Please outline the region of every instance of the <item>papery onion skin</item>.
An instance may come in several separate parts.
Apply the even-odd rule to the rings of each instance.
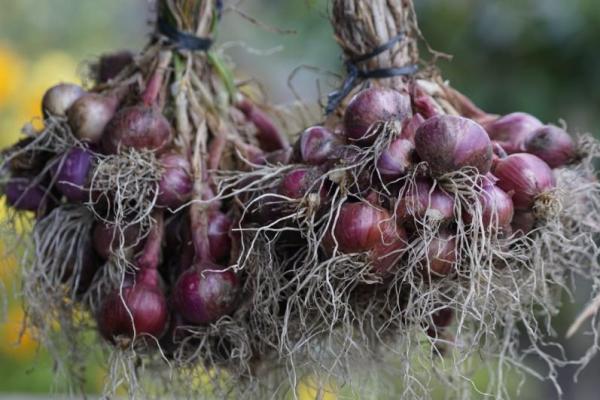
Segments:
[[[168,145],[171,141],[173,136],[173,132],[169,123],[156,106],[137,105],[122,109],[115,114],[106,127],[102,140],[102,144],[105,151],[111,154],[116,154],[127,150],[131,148],[138,150],[146,150],[153,151],[158,154],[165,150]]]
[[[94,226],[92,232],[92,239],[93,247],[97,254],[104,260],[108,260],[114,252],[120,247],[128,248],[134,245],[138,239],[139,234],[139,229],[137,225],[131,225],[124,228],[122,232],[123,237],[121,237],[120,229],[114,226],[110,226],[100,222],[97,222]]]
[[[484,228],[494,227],[502,229],[510,226],[514,213],[514,206],[511,197],[503,190],[490,181],[486,180],[482,185],[482,189],[478,197],[481,208],[481,222]],[[467,209],[464,218],[467,223],[472,223],[472,216]]]
[[[412,116],[412,117],[405,119],[402,125],[402,130],[400,136],[400,138],[404,139],[409,140],[414,143],[414,139],[416,134],[417,129],[421,126],[425,119],[422,115],[417,113]]]
[[[417,130],[415,141],[416,150],[420,158],[427,162],[433,174],[441,175],[459,170],[464,167],[473,167],[482,175],[486,174],[491,168],[493,154],[491,141],[483,128],[475,122],[466,118],[448,115],[440,115],[431,118],[424,122]]]
[[[450,223],[454,218],[454,206],[455,200],[451,195],[443,191],[438,187],[433,188],[432,182],[426,179],[418,179],[413,186],[406,189],[396,206],[396,217],[399,224],[410,224],[415,221],[420,221],[426,218],[432,221],[437,221],[442,224]]]
[[[4,185],[4,193],[6,196],[8,204],[18,210],[31,211],[37,211],[41,209],[46,205],[48,195],[46,190],[42,187],[34,182],[31,178],[23,177],[13,177]]]
[[[534,229],[536,223],[536,219],[533,211],[524,210],[524,211],[516,211],[511,222],[511,226],[514,233],[519,236],[526,235]]]
[[[78,85],[70,83],[60,83],[47,90],[42,100],[42,110],[45,116],[51,115],[54,116],[65,117],[70,107],[87,92],[82,87]]]
[[[516,210],[531,210],[534,205],[536,198],[541,194],[554,188],[556,184],[554,176],[549,166],[541,159],[533,155],[525,153],[515,153],[495,163],[493,173],[498,179],[497,185],[507,193],[511,197]]]
[[[401,177],[405,175],[413,164],[415,149],[413,142],[406,139],[398,138],[391,143],[390,146],[383,151],[377,160],[376,166],[377,170],[384,180],[393,180]]]
[[[523,151],[523,144],[530,134],[537,129],[542,127],[543,123],[535,117],[529,114],[521,112],[516,112],[501,117],[485,124],[484,127],[492,140],[499,142],[507,153],[511,154]]]
[[[426,257],[422,262],[421,266],[424,276],[438,277],[444,277],[450,275],[453,271],[456,265],[457,256],[456,251],[456,238],[452,235],[444,231],[440,231],[437,236],[427,243],[426,253]]]
[[[70,202],[83,202],[89,199],[89,192],[88,188],[90,172],[93,166],[94,158],[93,154],[87,149],[78,147],[74,147],[69,150],[60,158],[54,163],[52,170],[52,174],[57,188]]]
[[[388,88],[375,87],[363,90],[354,96],[349,102],[344,115],[344,133],[349,141],[367,145],[372,143],[375,139],[375,135],[371,134],[370,129],[377,123],[391,121],[402,121],[406,118],[412,115],[412,110],[410,98],[407,94]]]
[[[174,153],[166,153],[160,157],[159,162],[162,168],[161,178],[159,182],[159,190],[157,198],[157,204],[164,207],[177,208],[183,205],[190,200],[192,194],[193,188],[191,165],[187,158],[181,155]]]
[[[134,336],[149,335],[158,339],[163,335],[167,327],[169,313],[166,300],[157,281],[156,284],[147,282],[146,279],[139,279],[134,283],[122,289],[122,293],[118,290],[113,291],[105,300],[102,305],[97,318],[99,331],[106,340],[116,342],[118,337],[133,338]],[[147,270],[143,273],[158,275],[156,270]],[[158,280],[157,276],[152,279]]]
[[[322,126],[314,126],[305,130],[300,136],[295,146],[295,158],[304,163],[311,165],[320,165],[327,161],[333,153],[336,147],[342,144],[342,139],[326,128]]]
[[[281,180],[278,187],[278,193],[292,199],[301,199],[310,193],[319,191],[321,188],[319,181],[321,174],[319,170],[314,168],[298,168],[286,174]]]
[[[553,125],[546,125],[532,132],[524,143],[523,148],[524,152],[532,154],[538,157],[547,163],[552,168],[557,168],[568,164],[574,160],[576,156],[575,144],[571,136],[563,129]]]
[[[233,222],[231,218],[225,214],[219,211],[212,211],[208,217],[208,236],[210,247],[210,253],[213,259],[218,262],[228,261],[231,250],[232,241],[230,236]]]
[[[235,310],[238,299],[240,284],[239,280],[235,273],[229,270],[224,270],[218,265],[203,261],[184,272],[179,278],[173,290],[173,304],[176,311],[182,315],[184,319],[190,323],[200,325],[210,324]]]
[[[67,112],[68,120],[74,135],[82,141],[90,143],[99,143],[103,135],[105,127],[114,116],[120,101],[120,97],[115,93],[107,95],[103,95],[95,93],[90,93],[83,96],[76,101]]]

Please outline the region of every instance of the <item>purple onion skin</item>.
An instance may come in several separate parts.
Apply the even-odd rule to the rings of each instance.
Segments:
[[[92,168],[94,157],[90,151],[86,149],[78,147],[74,147],[65,154],[54,164],[51,172],[58,190],[63,195],[71,202],[83,202],[89,199],[89,192],[87,188],[89,179],[89,175]]]
[[[299,161],[309,165],[321,165],[329,159],[336,147],[342,144],[342,139],[325,127],[319,126],[314,126],[305,130],[301,135],[297,142],[297,147],[296,152],[299,153],[297,157]]]
[[[448,276],[454,269],[456,262],[456,238],[448,233],[443,231],[440,231],[437,237],[432,240],[428,245],[427,250],[427,260],[423,261],[424,270],[423,272],[425,276],[440,277]]]
[[[103,135],[104,129],[114,115],[120,102],[120,97],[115,93],[107,95],[103,95],[96,93],[88,93],[77,100],[69,109],[67,113],[69,123],[75,136],[81,140],[90,143],[98,143]]]
[[[128,51],[122,51],[101,56],[96,68],[96,78],[98,83],[105,83],[116,77],[123,70],[134,62],[134,57],[132,53]]]
[[[172,140],[173,133],[170,124],[157,107],[153,106],[138,105],[125,108],[117,112],[106,127],[102,140],[102,144],[105,151],[111,154],[116,154],[131,148],[138,150],[150,150],[159,153],[163,151]]]
[[[92,233],[92,239],[93,247],[97,254],[103,259],[108,260],[116,249],[119,248],[122,239],[116,228],[97,222],[94,227]],[[130,247],[135,243],[139,235],[139,228],[134,225],[125,228],[123,233],[124,247]]]
[[[403,125],[401,133],[400,138],[404,139],[409,140],[414,143],[414,141],[417,129],[425,122],[425,118],[420,114],[414,114],[412,117],[405,119]]]
[[[524,143],[524,152],[532,154],[538,157],[547,163],[552,168],[557,168],[568,164],[575,158],[576,154],[575,143],[569,134],[561,128],[551,125],[546,125],[532,132]]]
[[[78,85],[70,83],[61,83],[54,86],[47,90],[42,100],[42,110],[44,115],[64,116],[66,116],[68,109],[80,98],[86,93],[82,87]]]
[[[159,184],[159,191],[157,199],[157,204],[164,207],[177,208],[183,205],[190,200],[192,194],[193,186],[190,162],[183,156],[173,153],[168,153],[161,156],[159,161],[163,169],[162,175]]]
[[[115,344],[117,337],[124,337],[131,340],[134,336],[150,335],[158,339],[165,333],[167,326],[169,313],[166,299],[158,284],[149,284],[139,279],[136,283],[124,288],[121,294],[118,289],[108,295],[101,307],[97,319],[99,332],[107,340]],[[145,273],[157,274],[157,270],[146,270]]]
[[[384,180],[393,180],[401,177],[405,175],[413,164],[415,149],[415,145],[409,140],[400,138],[393,141],[387,149],[383,151],[377,161],[376,166],[378,171]]]
[[[416,181],[414,188],[405,192],[403,196],[398,202],[396,208],[396,218],[400,224],[413,224],[415,220],[422,220],[427,217],[428,218],[439,221],[443,224],[451,222],[454,218],[454,198],[450,195],[443,191],[437,186],[434,190],[432,184],[429,180],[421,179]]]
[[[497,185],[511,197],[516,210],[530,210],[533,206],[537,197],[541,194],[555,187],[555,179],[551,169],[544,161],[533,155],[525,153],[515,153],[502,160],[497,161],[494,166],[494,174],[498,179]]]
[[[516,112],[501,117],[485,124],[485,128],[492,140],[499,142],[506,151],[511,154],[523,151],[523,144],[532,132],[542,127],[543,123],[535,117],[529,114],[521,112]]]
[[[48,196],[46,191],[40,186],[33,183],[31,179],[25,177],[21,178],[16,177],[11,179],[5,184],[4,191],[9,205],[16,209],[26,211],[37,211],[41,209],[46,205]]]
[[[376,123],[396,120],[401,121],[412,115],[412,110],[410,96],[392,89],[385,88],[373,87],[362,91],[355,95],[350,101],[346,109],[344,117],[344,132],[349,141],[367,145],[373,143],[375,136],[370,133],[369,129]]]
[[[218,262],[227,261],[230,255],[232,242],[230,237],[233,221],[225,214],[219,211],[212,211],[208,217],[208,236],[210,247],[210,253],[214,260]]]
[[[483,185],[483,189],[479,197],[479,199],[482,209],[482,223],[485,228],[492,226],[499,228],[509,227],[514,214],[514,207],[511,197],[504,191],[497,186],[491,183],[487,183]],[[472,223],[472,216],[467,212],[464,219],[468,223]]]
[[[181,274],[173,290],[173,304],[176,311],[182,315],[184,319],[190,323],[200,325],[209,324],[234,311],[237,302],[240,289],[239,280],[235,273],[229,270],[223,270],[220,266],[207,262],[201,262]]]
[[[318,180],[321,176],[320,170],[313,168],[300,168],[290,172],[283,177],[278,188],[278,193],[284,196],[294,199],[301,199],[309,193],[318,191],[321,187],[319,184]],[[323,190],[320,195],[324,195]]]
[[[514,233],[520,236],[528,234],[535,227],[536,219],[534,214],[532,211],[523,211],[516,211],[511,222],[511,226]]]
[[[430,118],[417,129],[415,139],[416,150],[420,158],[428,163],[431,170],[436,176],[459,170],[464,167],[475,167],[482,176],[490,171],[493,155],[492,144],[485,130],[477,123],[469,119],[461,117],[448,115],[441,115]]]

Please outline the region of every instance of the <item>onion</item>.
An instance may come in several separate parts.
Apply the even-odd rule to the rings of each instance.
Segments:
[[[415,149],[414,145],[410,140],[399,138],[392,142],[388,148],[383,151],[377,160],[376,166],[378,171],[384,180],[393,180],[404,176],[413,164]]]
[[[363,202],[345,203],[340,210],[339,216],[333,230],[333,235],[328,235],[323,244],[327,253],[332,255],[336,242],[341,253],[353,253],[370,251],[370,256],[374,273],[385,275],[389,273],[396,262],[400,251],[407,246],[407,237],[403,228],[397,226],[389,213],[385,210]]]
[[[417,129],[421,126],[424,121],[425,123],[425,118],[420,114],[414,114],[413,116],[408,118],[404,120],[401,133],[400,138],[404,139],[409,140],[414,143],[414,139],[416,134]]]
[[[105,339],[117,343],[120,336],[130,339],[140,335],[150,335],[159,340],[168,327],[168,311],[167,302],[161,288],[161,279],[157,269],[160,261],[161,249],[165,230],[163,213],[157,210],[153,214],[155,221],[147,237],[142,251],[135,261],[138,271],[135,278],[135,282],[124,282],[124,288],[115,290],[104,300],[97,317],[99,331]]]
[[[549,166],[542,160],[534,155],[523,153],[516,153],[496,162],[493,173],[498,179],[497,185],[512,197],[513,204],[516,210],[530,210],[539,195],[555,187],[555,179]]]
[[[68,109],[80,98],[86,93],[82,87],[78,85],[70,83],[61,83],[54,86],[47,90],[42,100],[42,110],[45,115],[61,116],[62,117],[66,116]]]
[[[412,115],[411,101],[408,95],[389,88],[373,87],[362,91],[355,95],[350,101],[346,109],[344,116],[344,133],[349,140],[361,143],[367,145],[372,143],[375,139],[375,135],[369,130],[377,123],[391,121],[401,121]]]
[[[109,294],[103,303],[97,316],[98,328],[101,334],[105,339],[114,343],[118,342],[119,337],[131,338],[142,335],[150,335],[156,338],[160,338],[166,330],[168,321],[168,310],[166,300],[160,288],[158,272],[154,269],[147,269],[139,272],[135,283],[127,285],[122,291],[116,290]]]
[[[321,189],[321,187],[318,180],[322,175],[319,169],[313,168],[300,168],[287,173],[281,180],[278,187],[278,193],[284,196],[294,199],[301,199],[309,193],[312,192],[316,192]],[[322,191],[321,194],[325,194]]]
[[[94,227],[92,233],[92,239],[93,247],[97,254],[103,259],[108,260],[114,252],[121,247],[128,248],[134,245],[138,239],[139,235],[139,229],[137,225],[130,225],[124,228],[122,231],[115,226],[110,226],[100,222],[97,222]]]
[[[314,126],[305,130],[297,141],[295,150],[297,154],[296,158],[300,161],[310,165],[318,165],[322,164],[330,158],[336,147],[342,144],[341,138],[326,128],[321,126]]]
[[[212,211],[208,217],[208,236],[210,247],[210,254],[212,258],[218,262],[228,260],[231,250],[231,239],[230,235],[233,222],[227,215],[219,211]]]
[[[94,93],[90,93],[83,96],[76,101],[67,112],[68,120],[74,135],[81,140],[90,143],[97,143],[101,140],[104,130],[108,123],[115,114],[120,102],[120,93],[115,93],[104,95]]]
[[[441,190],[438,185],[433,189],[433,184],[428,180],[424,179],[420,179],[415,182],[415,186],[407,190],[398,202],[396,206],[396,217],[399,224],[411,224],[415,221],[421,221],[425,219],[432,221],[438,221],[443,224],[451,222],[454,218],[454,197]]]
[[[536,220],[534,213],[531,211],[524,210],[515,212],[511,224],[512,229],[515,234],[520,235],[525,235],[529,233],[535,226]]]
[[[479,196],[479,201],[482,209],[481,222],[485,228],[492,226],[499,228],[508,228],[512,220],[514,212],[513,204],[510,196],[504,191],[494,184],[489,181],[485,180],[482,186],[482,190]],[[467,209],[464,220],[468,223],[472,223],[472,216]]]
[[[47,203],[48,194],[46,190],[38,184],[35,183],[33,179],[26,177],[13,177],[5,184],[4,191],[9,205],[19,210],[32,211],[37,211],[43,208]]]
[[[574,141],[566,131],[556,126],[550,125],[546,125],[532,132],[524,143],[523,148],[525,152],[535,155],[547,163],[552,168],[557,168],[565,165],[571,162],[575,158],[576,154]]]
[[[92,153],[86,149],[78,147],[73,147],[64,154],[53,166],[51,172],[56,182],[56,186],[60,193],[64,195],[70,202],[83,202],[89,198],[88,186],[89,182],[89,175],[93,165],[94,157]]]
[[[447,231],[440,231],[437,237],[433,238],[427,245],[426,254],[426,258],[422,260],[420,264],[425,276],[441,277],[448,276],[454,268],[456,263],[456,238]]]
[[[542,122],[533,116],[529,114],[521,112],[516,112],[504,116],[487,123],[484,126],[489,135],[492,140],[500,142],[503,148],[510,154],[522,151],[523,144],[529,135],[535,130],[543,126]]]
[[[240,289],[240,283],[235,273],[229,270],[223,270],[220,266],[207,261],[201,261],[180,276],[173,290],[173,303],[175,310],[183,316],[189,323],[201,325],[211,323],[230,313],[235,309]]]
[[[442,331],[449,326],[450,326],[454,318],[454,310],[448,307],[443,307],[435,312],[431,315],[432,325],[428,326],[427,334],[431,337],[438,337],[441,332]]]
[[[466,118],[448,115],[441,115],[430,118],[417,129],[415,139],[416,150],[421,160],[426,161],[434,174],[439,175],[459,170],[464,167],[472,167],[477,169],[480,174],[485,175],[490,169],[493,155],[491,141],[483,128],[478,124]]]
[[[81,294],[85,293],[89,288],[93,280],[95,274],[100,267],[100,261],[97,255],[92,248],[91,241],[88,241],[84,246],[83,251],[78,251],[78,250],[71,254],[71,258],[68,263],[61,277],[61,281],[65,283],[71,278],[75,272],[79,274],[73,281],[73,283],[76,293]],[[76,266],[78,261],[80,267],[78,271],[75,271]],[[78,260],[80,256],[81,260]]]
[[[98,83],[105,83],[118,76],[121,71],[134,62],[134,57],[132,53],[128,51],[121,51],[116,53],[106,54],[101,56],[95,70],[96,79]]]
[[[172,139],[173,134],[172,129],[169,123],[156,106],[137,105],[125,108],[116,113],[106,127],[105,132],[102,138],[102,143],[104,150],[111,154],[116,154],[131,148],[138,150],[150,150],[158,153],[165,149]]]
[[[157,205],[165,207],[169,207],[174,209],[179,207],[186,203],[191,198],[193,187],[192,176],[190,163],[186,157],[175,153],[167,153],[160,157],[159,162],[163,169],[159,185],[159,191],[157,199]]]
[[[247,99],[243,99],[236,104],[237,107],[256,128],[257,132],[257,138],[262,149],[268,152],[289,148],[290,146],[287,138],[275,125],[270,117],[263,111]]]

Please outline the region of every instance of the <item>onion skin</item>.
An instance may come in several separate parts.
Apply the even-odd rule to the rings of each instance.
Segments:
[[[532,132],[524,143],[523,148],[525,152],[535,155],[544,161],[552,168],[557,168],[568,164],[574,160],[576,156],[575,143],[569,134],[561,128],[551,125],[546,125]]]
[[[514,233],[519,236],[526,235],[534,229],[536,223],[536,219],[534,214],[532,211],[523,211],[516,211],[511,222],[511,226]]]
[[[191,165],[187,158],[181,155],[174,153],[167,153],[160,157],[159,162],[163,169],[161,179],[159,183],[159,191],[157,199],[157,205],[174,209],[183,205],[190,200],[192,194],[193,188]]]
[[[301,135],[296,143],[295,156],[297,160],[309,165],[320,165],[329,160],[336,147],[342,145],[342,139],[325,127],[319,126],[314,126],[305,130]]]
[[[246,98],[237,103],[237,107],[256,128],[257,132],[257,136],[261,149],[268,152],[289,148],[290,146],[289,141],[285,135],[277,128],[270,117],[263,111]]]
[[[440,231],[437,237],[433,238],[427,245],[427,258],[421,262],[424,276],[443,277],[450,275],[454,269],[456,264],[456,241],[455,237],[444,231]]]
[[[171,141],[173,134],[172,129],[169,123],[156,106],[138,105],[125,108],[117,112],[107,125],[102,140],[102,145],[105,151],[111,154],[116,154],[131,148],[138,150],[148,150],[156,152],[158,154],[164,150]]]
[[[106,340],[116,343],[119,337],[131,338],[142,335],[150,335],[158,339],[163,335],[166,330],[168,322],[168,309],[166,300],[158,284],[158,272],[153,268],[142,272],[135,283],[123,289],[121,294],[118,289],[111,293],[103,303],[97,318],[99,331]]]
[[[4,191],[8,204],[14,208],[19,210],[30,211],[37,211],[45,207],[48,196],[46,190],[39,185],[34,183],[30,178],[22,177],[13,177],[5,184]]]
[[[380,122],[395,121],[402,121],[406,118],[412,115],[412,110],[410,96],[392,89],[387,88],[373,87],[362,91],[356,94],[349,102],[344,115],[344,133],[349,141],[359,142],[360,144],[367,145],[373,143],[375,136],[368,131],[373,125]]]
[[[72,105],[86,93],[82,87],[78,85],[70,83],[61,83],[54,86],[47,90],[42,100],[42,110],[44,115],[48,116],[50,115],[63,117],[67,116],[67,112]]]
[[[71,202],[85,202],[89,197],[89,192],[87,188],[89,183],[89,176],[93,165],[94,157],[90,151],[86,149],[78,147],[74,147],[61,157],[52,168],[52,173],[58,191],[66,197]]]
[[[95,69],[96,79],[98,83],[104,83],[108,82],[119,75],[119,73],[134,62],[134,57],[132,53],[127,50],[123,51],[102,55]]]
[[[210,247],[210,255],[216,262],[227,261],[230,255],[232,242],[230,237],[233,221],[225,214],[219,211],[212,211],[208,217],[208,236]]]
[[[410,140],[413,144],[417,129],[425,122],[425,118],[420,114],[414,114],[413,116],[404,120],[401,133],[399,137],[403,139]]]
[[[493,173],[498,179],[497,185],[507,193],[512,199],[514,206],[516,210],[531,210],[537,197],[541,194],[555,187],[555,179],[551,169],[544,161],[533,155],[525,153],[515,153],[502,160],[498,160],[495,164]]]
[[[514,207],[511,197],[504,191],[493,183],[486,181],[479,196],[479,201],[482,209],[481,222],[485,228],[492,226],[496,228],[506,228],[510,226],[514,213]],[[472,215],[467,211],[464,216],[465,223],[472,223]]]
[[[113,226],[109,226],[101,222],[97,222],[94,227],[92,233],[92,239],[93,247],[96,252],[102,259],[107,260],[111,257],[115,250],[122,246],[128,248],[135,244],[139,235],[139,228],[135,225],[128,226],[124,229],[122,238],[117,228]]]
[[[432,184],[429,180],[423,179],[419,179],[411,190],[407,190],[398,202],[396,206],[396,217],[399,224],[414,224],[414,221],[420,221],[426,218],[445,224],[451,222],[454,218],[454,198],[450,195],[442,190],[437,186],[434,190]]]
[[[212,323],[233,311],[236,305],[240,288],[240,283],[235,273],[229,270],[224,270],[218,265],[206,261],[202,261],[180,275],[173,291],[173,304],[176,311],[182,315],[185,320],[192,324],[203,325]]]
[[[95,93],[90,93],[83,96],[75,102],[67,112],[68,120],[74,135],[81,140],[90,143],[98,143],[102,138],[105,127],[114,115],[120,102],[119,96],[115,93],[108,95],[102,95]]]
[[[415,138],[416,150],[420,158],[428,163],[433,174],[440,175],[459,170],[464,167],[475,167],[482,176],[490,171],[493,156],[492,145],[487,133],[480,125],[473,121],[462,117],[447,115],[440,115],[431,118],[424,122],[417,130]]]
[[[385,149],[377,160],[376,165],[377,170],[384,180],[390,181],[401,177],[405,175],[413,164],[415,149],[415,145],[409,140],[400,138],[393,141],[387,149]]]
[[[488,133],[491,139],[500,143],[506,152],[510,154],[522,152],[524,143],[532,132],[542,127],[543,123],[535,117],[529,114],[521,112],[516,112],[501,117],[485,124],[484,127]]]
[[[318,182],[318,180],[321,176],[319,169],[309,168],[300,168],[287,173],[281,180],[278,187],[278,193],[292,199],[301,199],[309,193],[318,191],[321,187]]]

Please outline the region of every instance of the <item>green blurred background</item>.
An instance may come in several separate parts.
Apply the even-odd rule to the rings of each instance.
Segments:
[[[433,48],[456,56],[450,61],[442,61],[439,65],[450,82],[474,99],[482,108],[495,113],[505,113],[518,110],[530,112],[549,122],[565,119],[571,131],[600,133],[600,54],[597,50],[600,37],[600,6],[596,0],[416,0],[422,30]],[[79,81],[86,66],[85,62],[104,52],[121,49],[140,49],[152,28],[150,24],[152,3],[148,0],[0,0],[0,148],[16,140],[22,123],[40,115],[39,103],[45,88],[59,81]],[[294,99],[288,80],[295,67],[305,65],[317,68],[302,70],[290,83],[305,100],[313,101],[336,85],[326,71],[342,73],[340,53],[331,35],[325,0],[254,0],[225,1],[226,5],[236,4],[243,12],[261,21],[267,28],[258,26],[230,8],[225,15],[218,42],[238,66],[240,75],[257,77],[274,102],[286,102]],[[0,325],[0,393],[48,393],[54,387],[51,360],[26,333],[18,341],[23,313],[15,296],[19,268],[13,257],[0,260],[0,278],[10,295],[6,311],[6,323]],[[561,369],[559,377],[567,399],[600,399],[600,381],[596,377],[600,361],[596,361],[580,375],[577,385],[573,382],[573,369]],[[554,323],[559,338],[587,299],[576,294],[576,304],[567,304]],[[557,398],[550,386],[531,380],[518,398],[526,399]],[[582,335],[564,343],[567,353],[573,357],[581,356],[588,341]],[[90,393],[100,390],[104,375],[92,367],[88,372]],[[586,282],[579,282],[580,293],[586,293]],[[294,30],[295,34],[283,34],[282,30]]]

